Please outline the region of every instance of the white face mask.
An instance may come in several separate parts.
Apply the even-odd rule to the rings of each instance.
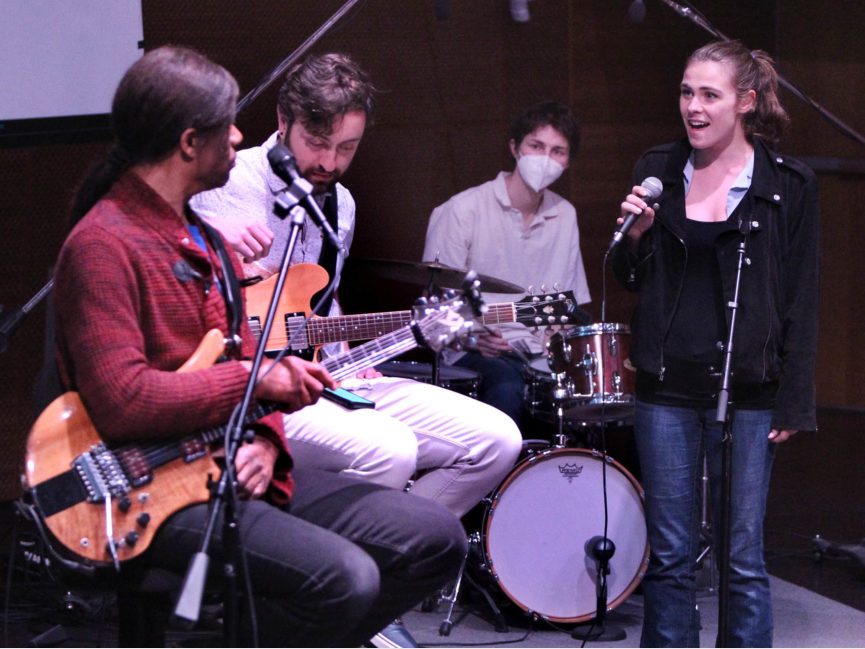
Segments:
[[[540,192],[558,179],[564,171],[565,167],[547,155],[521,155],[517,161],[517,167],[520,175],[528,186],[536,192]]]

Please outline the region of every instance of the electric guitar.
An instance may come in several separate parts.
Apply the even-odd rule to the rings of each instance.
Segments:
[[[410,310],[306,319],[311,314],[310,301],[312,296],[328,284],[328,275],[325,269],[315,264],[304,263],[291,266],[277,305],[276,317],[265,348],[268,353],[278,352],[288,345],[290,353],[310,359],[319,346],[335,342],[367,340],[384,334],[407,324],[413,318]],[[488,310],[476,320],[486,325],[515,322],[534,327],[585,323],[572,291],[563,291],[552,294],[526,296],[521,301],[488,305]],[[262,326],[266,316],[277,279],[275,275],[244,289],[249,324],[257,339],[261,337]]]
[[[208,478],[219,473],[208,448],[223,439],[228,425],[205,430],[179,439],[145,440],[111,447],[101,440],[77,392],[66,392],[46,407],[31,429],[26,446],[25,487],[45,525],[66,549],[89,562],[118,564],[142,553],[150,544],[155,532],[166,518],[186,505],[209,500]],[[337,381],[424,344],[436,351],[471,332],[473,315],[480,309],[478,292],[469,297],[457,297],[417,308],[412,323],[321,363]],[[220,330],[211,330],[178,372],[189,372],[214,365],[225,345]],[[280,403],[256,402],[245,420],[246,425],[279,408]]]

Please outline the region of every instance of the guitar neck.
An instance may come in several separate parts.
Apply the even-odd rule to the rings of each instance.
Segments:
[[[410,325],[405,325],[388,334],[378,337],[337,356],[325,359],[322,363],[334,379],[338,381],[353,375],[360,371],[390,359],[404,352],[414,349],[419,343]],[[407,311],[407,322],[412,321]]]
[[[412,311],[398,311],[328,317],[310,319],[306,324],[306,340],[310,346],[316,346],[345,341],[350,342],[379,337],[408,325],[412,319]],[[489,309],[479,320],[486,325],[516,322],[516,309],[514,303],[489,304]]]

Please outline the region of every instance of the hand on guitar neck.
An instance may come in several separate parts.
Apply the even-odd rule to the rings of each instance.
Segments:
[[[294,356],[288,356],[277,362],[265,359],[259,369],[258,381],[253,394],[259,400],[274,401],[285,405],[284,411],[293,412],[316,402],[325,387],[336,388],[337,383],[323,366]],[[252,361],[242,361],[242,365],[250,372],[252,368]]]

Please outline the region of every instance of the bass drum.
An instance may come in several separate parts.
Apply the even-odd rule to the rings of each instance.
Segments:
[[[555,448],[536,453],[518,464],[492,496],[483,519],[483,563],[506,597],[526,612],[554,622],[578,623],[590,620],[595,616],[597,605],[597,565],[587,549],[588,542],[604,532],[603,458],[599,453],[585,449]],[[615,552],[609,563],[610,573],[607,578],[608,611],[618,607],[634,590],[647,570],[649,551],[641,487],[631,474],[618,463],[607,456],[606,477],[608,504],[608,538],[615,544]]]

